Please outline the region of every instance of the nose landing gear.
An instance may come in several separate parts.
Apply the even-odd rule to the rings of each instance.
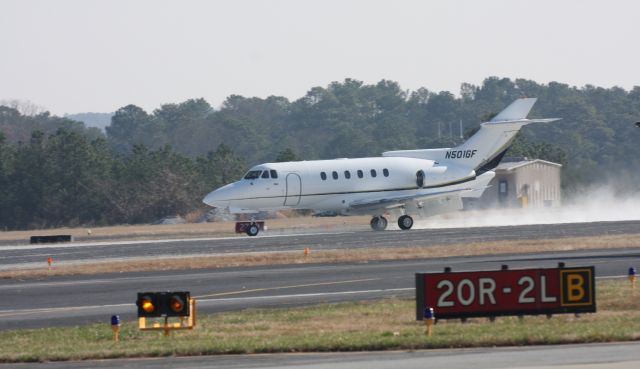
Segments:
[[[399,226],[401,230],[407,230],[412,228],[413,224],[413,220],[411,216],[407,215],[403,215],[398,218],[398,226]]]
[[[258,225],[254,223],[253,223],[247,227],[246,232],[248,236],[256,236],[259,232],[260,229]]]
[[[249,236],[256,236],[261,231],[265,229],[264,221],[241,221],[236,223],[235,229],[236,233],[245,233]]]
[[[386,218],[382,216],[377,216],[373,217],[370,223],[371,227],[374,231],[382,231],[386,229],[388,223]]]

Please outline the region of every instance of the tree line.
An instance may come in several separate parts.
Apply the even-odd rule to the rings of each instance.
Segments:
[[[18,145],[10,145],[0,132],[0,224],[3,230],[68,226],[148,223],[168,215],[185,214],[205,207],[201,202],[203,195],[214,188],[239,177],[244,170],[244,163],[236,157],[228,146],[222,144],[204,156],[193,159],[177,152],[168,146],[152,149],[139,145],[134,146],[129,155],[115,155],[106,140],[101,138],[91,140],[86,136],[63,127],[48,136],[40,131],[34,131],[29,141]]]
[[[478,129],[480,122],[489,119],[517,98],[527,96],[540,98],[529,117],[560,117],[564,120],[553,124],[528,126],[520,134],[508,155],[546,159],[564,164],[563,185],[568,190],[606,178],[635,178],[639,168],[640,147],[633,122],[640,120],[640,86],[628,91],[621,88],[602,88],[589,85],[579,88],[555,82],[541,84],[528,80],[490,77],[479,86],[462,84],[459,97],[447,92],[432,92],[425,88],[407,92],[396,82],[383,80],[373,85],[350,79],[310,89],[306,95],[294,101],[276,95],[265,98],[229,96],[217,110],[203,99],[192,99],[178,104],[165,104],[150,113],[135,105],[124,106],[115,112],[105,133],[68,118],[53,116],[47,112],[25,114],[14,106],[0,106],[0,229],[16,229],[81,225],[149,222],[168,215],[183,214],[203,208],[200,200],[211,189],[238,179],[251,166],[262,162],[373,156],[389,150],[456,146]]]

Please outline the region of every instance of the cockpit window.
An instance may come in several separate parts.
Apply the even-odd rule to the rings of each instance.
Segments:
[[[270,170],[270,174],[272,179],[276,179],[278,178],[277,171],[275,170]]]
[[[248,179],[251,180],[259,178],[259,177],[262,172],[261,170],[251,170],[253,171],[249,171],[245,176],[244,179]]]
[[[269,177],[269,171],[267,170],[265,170],[262,174],[261,178],[266,179],[270,178]]]

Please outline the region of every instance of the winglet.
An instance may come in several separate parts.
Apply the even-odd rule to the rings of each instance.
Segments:
[[[490,121],[491,122],[513,121],[518,120],[525,119],[529,113],[533,106],[537,100],[537,98],[523,98],[516,100],[503,110]]]

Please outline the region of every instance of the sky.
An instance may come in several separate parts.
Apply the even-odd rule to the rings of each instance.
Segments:
[[[58,115],[86,112],[112,112],[131,103],[150,111],[168,103],[178,103],[191,98],[203,98],[218,108],[230,94],[252,97],[283,96],[293,100],[303,97],[310,88],[350,78],[372,84],[385,79],[399,82],[403,89],[415,90],[423,86],[434,92],[446,90],[458,95],[461,82],[479,85],[488,76],[531,79],[541,83],[556,81],[578,86],[588,84],[605,87],[619,86],[628,90],[640,84],[640,55],[638,21],[640,2],[616,0],[550,0],[415,1],[285,0],[173,1],[151,0],[0,0],[0,101],[16,99],[29,101]]]

